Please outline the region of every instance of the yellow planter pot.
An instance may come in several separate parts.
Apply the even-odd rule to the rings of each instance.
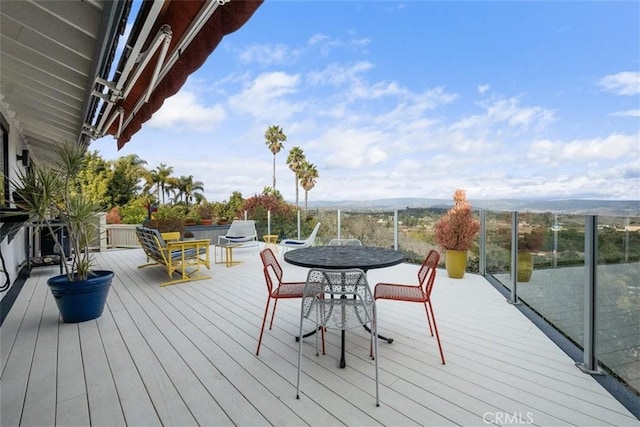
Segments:
[[[463,277],[466,270],[467,262],[467,251],[450,250],[446,250],[445,257],[445,263],[447,272],[449,277],[458,279]]]
[[[519,252],[518,255],[517,278],[517,282],[529,282],[532,275],[533,269],[533,257],[532,253],[528,252]]]

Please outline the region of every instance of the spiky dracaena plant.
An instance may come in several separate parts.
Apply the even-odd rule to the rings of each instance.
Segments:
[[[54,229],[61,226],[66,229],[72,256],[71,263],[63,263],[68,280],[86,280],[89,276],[94,262],[89,248],[91,243],[98,237],[99,229],[94,216],[101,211],[101,205],[81,193],[77,179],[78,173],[86,167],[84,147],[73,143],[55,144],[53,163],[45,165],[34,165],[25,171],[19,169],[15,179],[10,180],[17,194],[16,206],[29,216],[29,222],[34,223],[39,227],[47,229],[53,239],[58,252],[64,257],[65,251]]]
[[[465,191],[461,189],[456,189],[453,199],[454,205],[435,225],[436,242],[446,250],[456,250],[465,251],[470,249],[473,244],[480,229],[479,221],[474,218],[471,206],[467,200]]]

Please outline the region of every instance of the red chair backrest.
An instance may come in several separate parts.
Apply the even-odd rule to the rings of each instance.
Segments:
[[[266,248],[260,252],[260,256],[263,264],[263,270],[269,293],[271,293],[273,289],[273,284],[271,275],[269,271],[269,267],[271,267],[278,281],[278,286],[282,280],[283,275],[283,271],[275,256],[270,248]]]
[[[429,298],[436,276],[436,269],[439,261],[440,255],[436,250],[431,250],[428,254],[420,268],[418,272],[418,281],[424,292],[428,299]]]

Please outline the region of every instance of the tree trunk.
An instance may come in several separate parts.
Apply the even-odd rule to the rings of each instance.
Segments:
[[[275,172],[276,168],[275,156],[276,156],[274,152],[273,163],[273,189],[275,192],[276,186],[276,176]]]

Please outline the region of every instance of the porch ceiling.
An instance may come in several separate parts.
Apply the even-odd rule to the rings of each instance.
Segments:
[[[29,147],[31,156],[36,159],[46,158],[47,147],[54,141],[83,141],[82,132],[83,125],[94,112],[96,101],[90,96],[96,77],[108,71],[118,33],[123,31],[130,2],[116,2],[100,0],[76,1],[1,1],[0,6],[0,101],[17,128],[10,131],[18,131]]]

